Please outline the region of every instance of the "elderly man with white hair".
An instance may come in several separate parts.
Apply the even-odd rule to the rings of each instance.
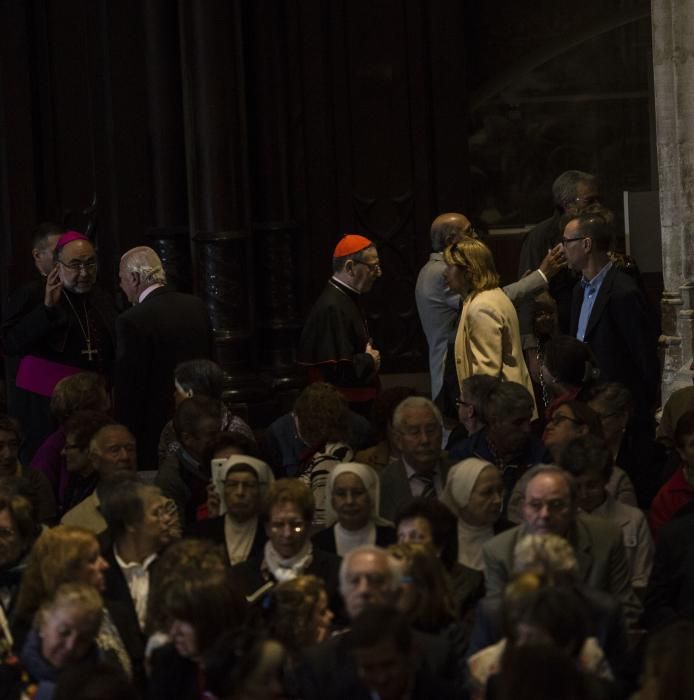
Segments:
[[[396,408],[393,414],[393,437],[401,455],[398,461],[390,464],[382,471],[381,478],[380,515],[386,519],[393,521],[399,510],[409,505],[415,497],[434,498],[439,497],[443,491],[448,470],[452,463],[442,449],[443,418],[437,406],[427,398],[414,396],[406,398]]]
[[[157,443],[162,429],[173,412],[173,376],[176,365],[187,360],[211,357],[212,333],[207,309],[203,301],[195,296],[178,292],[166,286],[166,276],[160,259],[153,249],[142,246],[131,249],[121,257],[119,272],[120,286],[133,307],[121,314],[116,323],[117,348],[114,390],[116,415],[121,422],[128,426],[137,439],[139,467],[143,469],[153,469],[158,464]]]
[[[399,568],[389,557],[385,549],[368,544],[351,550],[343,558],[340,569],[340,592],[350,622],[369,611],[372,606],[396,605],[401,574]],[[338,698],[364,698],[369,697],[351,653],[350,633],[333,636],[306,651],[303,664],[298,673],[300,695],[307,700],[317,700],[328,696]],[[421,655],[421,663],[433,674],[448,681],[455,680],[456,667],[450,642],[446,639],[413,630],[413,638]]]

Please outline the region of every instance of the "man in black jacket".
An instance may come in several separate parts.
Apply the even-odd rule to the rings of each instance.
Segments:
[[[116,321],[117,352],[115,370],[115,414],[118,420],[129,427],[136,439],[138,448],[138,464],[141,469],[155,469],[158,462],[157,447],[161,431],[173,412],[174,370],[177,364],[188,360],[211,357],[212,333],[206,304],[195,296],[178,292],[166,286],[166,277],[161,261],[153,249],[146,247],[137,247],[126,252],[121,258],[119,274],[121,288],[133,306],[122,314]]]
[[[645,426],[651,424],[658,382],[657,340],[645,298],[633,278],[613,264],[608,255],[613,233],[609,224],[601,214],[581,214],[570,220],[565,227],[562,240],[569,267],[582,274],[582,281],[574,287],[571,315],[571,334],[588,345],[596,358],[602,379],[623,384],[631,390],[635,401],[637,421]]]

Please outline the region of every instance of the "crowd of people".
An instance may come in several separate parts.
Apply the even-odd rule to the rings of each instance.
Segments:
[[[149,247],[129,250],[120,261],[120,283],[132,307],[121,313],[97,286],[96,248],[84,235],[47,225],[38,229],[33,256],[41,276],[16,291],[4,306],[2,335],[7,391],[6,409],[0,416],[0,699],[321,700],[415,700],[455,698],[499,700],[690,700],[694,695],[694,505],[694,388],[674,395],[656,435],[657,335],[636,271],[613,254],[613,217],[600,203],[595,177],[571,170],[554,182],[555,214],[525,238],[520,281],[501,289],[492,253],[463,214],[442,214],[432,224],[433,255],[420,274],[416,299],[430,350],[431,395],[421,396],[411,387],[380,388],[380,356],[359,301],[383,275],[376,245],[362,235],[346,234],[335,247],[332,278],[307,317],[296,356],[310,379],[288,412],[265,428],[250,426],[223,401],[224,372],[211,358],[211,330],[204,303],[169,289],[160,259]]]

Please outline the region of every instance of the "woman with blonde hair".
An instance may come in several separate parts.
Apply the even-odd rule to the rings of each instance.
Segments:
[[[491,251],[480,241],[469,237],[447,247],[443,255],[447,266],[445,276],[451,290],[460,294],[463,301],[462,311],[455,343],[455,359],[459,385],[468,377],[478,374],[495,376],[507,381],[520,382],[533,396],[533,387],[523,354],[517,313],[511,301],[499,286],[499,279]]]
[[[104,572],[109,566],[101,555],[99,544],[94,534],[83,528],[60,525],[44,531],[36,541],[29,555],[18,596],[13,634],[19,645],[23,641],[37,612],[62,584],[80,584],[91,587],[98,593],[104,592],[105,584]],[[103,614],[96,641],[102,655],[119,665],[128,676],[132,676],[132,666],[122,640],[107,610],[104,607]]]
[[[78,663],[98,659],[98,646],[95,642],[103,619],[103,601],[94,587],[87,584],[68,583],[60,585],[50,598],[44,601],[37,612],[34,624],[21,653],[21,662],[29,677],[31,685],[22,696],[43,699],[52,698],[59,678],[63,670]]]

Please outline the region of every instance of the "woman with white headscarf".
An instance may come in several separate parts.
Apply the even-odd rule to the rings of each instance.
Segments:
[[[496,466],[484,460],[476,458],[468,458],[451,467],[448,473],[445,487],[441,499],[458,518],[458,562],[468,567],[478,570],[482,570],[482,546],[498,533],[511,526],[509,522],[501,518],[501,510],[503,499],[503,484],[500,471]]]
[[[329,474],[326,485],[325,511],[327,528],[317,533],[313,538],[313,543],[318,549],[343,556],[352,549],[364,545],[387,546],[396,542],[396,533],[391,523],[381,518],[378,513],[378,507],[380,500],[380,484],[378,476],[373,468],[364,464],[350,462],[336,465]]]
[[[210,540],[223,545],[230,565],[236,564],[263,550],[267,537],[263,522],[259,516],[264,495],[274,479],[271,469],[265,462],[247,455],[232,455],[220,464],[216,460],[212,460],[212,480],[215,491],[221,496],[219,506],[220,516],[192,524],[186,535]]]

